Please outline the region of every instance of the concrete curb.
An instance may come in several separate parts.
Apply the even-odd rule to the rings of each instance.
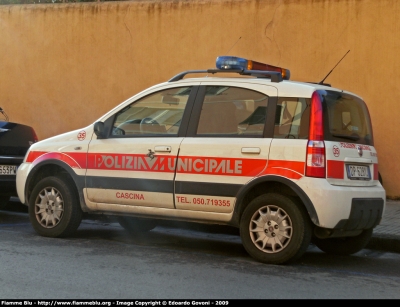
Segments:
[[[384,251],[396,253],[400,253],[400,236],[398,235],[392,235],[381,234],[377,235],[373,235],[366,247],[368,249]]]

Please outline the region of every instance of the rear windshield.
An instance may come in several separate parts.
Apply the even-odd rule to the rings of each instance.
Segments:
[[[373,145],[373,140],[371,124],[369,113],[365,104],[362,100],[354,96],[343,93],[328,91],[322,91],[321,94],[323,98],[323,104],[325,116],[324,120],[325,124],[325,140],[369,145]]]

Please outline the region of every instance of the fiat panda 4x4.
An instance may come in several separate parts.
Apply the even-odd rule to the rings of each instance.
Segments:
[[[356,253],[366,246],[375,227],[380,223],[385,207],[385,191],[378,179],[378,159],[374,144],[371,122],[367,106],[361,98],[354,94],[322,84],[289,81],[289,70],[241,58],[217,57],[217,69],[186,71],[175,76],[167,82],[150,87],[119,105],[87,127],[50,138],[32,145],[17,173],[17,189],[20,200],[29,206],[30,220],[36,232],[43,236],[58,237],[71,235],[80,225],[83,213],[113,215],[127,231],[149,231],[157,225],[157,220],[165,219],[229,225],[239,228],[243,244],[248,253],[257,260],[265,263],[282,264],[297,260],[312,242],[324,252],[343,255]]]

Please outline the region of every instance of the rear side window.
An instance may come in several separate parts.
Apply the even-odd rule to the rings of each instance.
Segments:
[[[364,102],[357,97],[342,93],[326,91],[322,93],[325,116],[324,117],[325,127],[324,131],[326,140],[369,145],[373,145],[373,140],[371,123],[368,110]]]
[[[274,138],[299,139],[308,139],[309,128],[310,106],[310,99],[302,98],[279,98],[275,119],[274,134]]]

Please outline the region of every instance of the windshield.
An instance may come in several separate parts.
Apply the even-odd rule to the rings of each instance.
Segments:
[[[323,91],[319,93],[323,96],[323,101],[325,117],[325,139],[331,141],[336,141],[369,145],[373,145],[373,140],[371,123],[368,111],[364,101],[352,95],[331,91]]]
[[[191,87],[180,87],[178,88],[172,88],[160,91],[144,97],[134,102],[120,111],[116,116],[112,132],[113,136],[130,135],[155,135],[162,134],[177,135],[183,114],[185,108],[191,91]]]

